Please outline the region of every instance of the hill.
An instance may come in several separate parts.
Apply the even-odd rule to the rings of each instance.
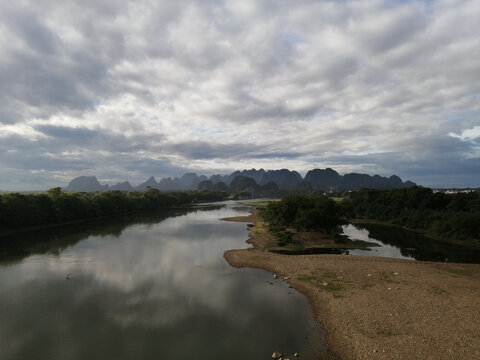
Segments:
[[[286,169],[274,170],[255,169],[235,171],[228,175],[215,174],[209,177],[203,175],[199,176],[195,173],[187,173],[180,177],[166,177],[157,182],[153,175],[146,181],[135,187],[126,181],[113,186],[101,185],[95,176],[81,176],[74,179],[63,190],[68,191],[98,191],[115,190],[128,191],[132,190],[144,191],[150,188],[166,191],[175,191],[205,189],[228,189],[236,178],[240,177],[254,180],[255,184],[263,187],[268,184],[268,188],[272,189],[276,187],[281,190],[310,189],[327,191],[334,190],[358,190],[363,188],[378,189],[394,189],[407,188],[417,185],[410,181],[403,182],[397,175],[386,177],[375,175],[352,173],[342,175],[330,168],[325,169],[315,169],[308,171],[304,179],[298,172]]]

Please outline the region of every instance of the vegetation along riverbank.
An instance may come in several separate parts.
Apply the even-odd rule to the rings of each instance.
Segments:
[[[150,189],[141,192],[137,191],[73,192],[64,192],[59,188],[53,188],[47,192],[31,194],[10,193],[0,195],[0,235],[61,224],[71,223],[104,217],[121,216],[128,214],[143,213],[149,214],[154,212],[192,203],[224,200],[227,196],[227,192],[210,190],[194,191],[162,192],[156,189]]]
[[[307,255],[289,255],[274,253],[278,248],[335,247],[348,247],[349,245],[335,242],[335,232],[328,234],[324,231],[316,231],[323,237],[306,236],[306,230],[289,226],[280,231],[291,231],[294,242],[287,244],[279,245],[279,238],[268,229],[270,224],[261,216],[258,209],[254,209],[249,217],[225,219],[249,222],[250,234],[248,241],[254,248],[227,251],[223,257],[233,266],[261,268],[275,273],[308,298],[316,318],[325,329],[330,350],[342,359],[466,359],[480,358],[480,277],[480,264],[436,263],[373,257],[323,254]]]
[[[480,194],[476,192],[449,194],[441,192],[435,192],[431,189],[422,187],[412,187],[407,189],[385,190],[381,191],[369,189],[352,192],[341,203],[345,215],[350,218],[356,218],[357,223],[374,220],[420,231],[437,240],[459,244],[480,247]]]

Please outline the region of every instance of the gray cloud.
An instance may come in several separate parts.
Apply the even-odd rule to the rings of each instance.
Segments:
[[[310,0],[264,1],[245,0],[239,1],[89,1],[69,2],[26,0],[0,3],[0,168],[0,189],[30,188],[37,182],[47,185],[89,172],[103,179],[140,181],[151,175],[168,176],[189,169],[202,172],[234,170],[241,167],[290,168],[300,171],[334,165],[341,171],[381,172],[385,175],[397,174],[427,184],[473,184],[480,176],[478,135],[475,130],[480,124],[480,67],[478,63],[480,44],[480,3],[473,1],[314,1]]]
[[[238,156],[249,156],[249,154],[255,154],[262,150],[262,147],[251,144],[215,144],[202,141],[192,141],[190,142],[178,143],[167,145],[165,149],[168,152],[177,154],[187,158],[206,159],[234,159]]]

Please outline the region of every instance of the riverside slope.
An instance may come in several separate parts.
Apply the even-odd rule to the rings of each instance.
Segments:
[[[451,264],[407,261],[395,259],[346,255],[282,255],[261,251],[255,247],[254,231],[251,232],[249,241],[255,248],[228,251],[223,255],[230,265],[237,267],[248,267],[259,268],[283,275],[292,286],[307,297],[313,309],[316,318],[325,330],[330,350],[341,359],[347,360],[366,359],[406,359],[467,360],[480,358],[480,265],[470,264]],[[233,221],[255,222],[256,218],[251,217],[227,219]]]

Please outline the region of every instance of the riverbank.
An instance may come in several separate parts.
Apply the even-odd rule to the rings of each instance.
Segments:
[[[436,242],[454,245],[463,247],[467,246],[474,249],[480,249],[480,239],[464,239],[460,240],[455,238],[450,237],[441,237],[436,234],[420,229],[413,229],[393,223],[393,221],[384,221],[373,219],[369,219],[356,218],[347,220],[352,224],[361,226],[364,225],[376,225],[390,227],[399,229],[413,233],[419,234],[428,238]]]
[[[64,192],[59,188],[54,188],[45,193],[24,194],[12,193],[0,195],[0,233],[5,235],[23,231],[36,230],[60,224],[66,224],[102,218],[125,216],[137,213],[150,213],[178,206],[182,206],[195,203],[221,201],[226,199],[227,193],[219,191],[182,191],[165,193],[155,189],[149,189],[143,192],[135,191],[124,192],[120,191],[91,192]]]
[[[134,212],[117,215],[113,215],[94,217],[70,221],[49,224],[30,226],[26,226],[19,228],[0,229],[0,239],[10,237],[17,235],[21,235],[30,233],[34,233],[38,231],[53,229],[73,225],[78,225],[92,223],[98,221],[107,220],[128,219],[143,218],[147,216],[157,216],[171,211],[192,209],[196,207],[208,207],[217,206],[210,203],[191,203],[183,205],[177,205],[150,212]]]
[[[261,246],[269,241],[261,238],[257,228],[252,226],[249,241],[255,248],[227,251],[224,256],[231,266],[260,268],[283,276],[289,284],[308,298],[316,318],[325,330],[331,351],[343,360],[370,359],[468,359],[480,358],[480,265],[416,262],[385,258],[342,255],[281,255],[268,252]],[[253,213],[250,217],[227,219],[233,221],[243,221],[255,223],[260,219]]]

